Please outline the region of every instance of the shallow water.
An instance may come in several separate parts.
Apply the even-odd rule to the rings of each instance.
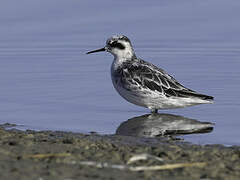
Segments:
[[[158,1],[154,2],[124,1],[117,2],[107,1],[92,2],[68,0],[69,1],[45,0],[35,2],[28,0],[16,1],[18,0],[3,2],[0,8],[0,64],[0,123],[13,123],[18,124],[20,129],[51,130],[63,130],[79,132],[87,132],[94,131],[105,134],[114,133],[121,123],[129,119],[149,113],[149,110],[131,104],[122,99],[112,87],[110,76],[110,67],[113,57],[106,53],[90,55],[84,55],[89,50],[103,47],[107,38],[114,34],[126,34],[132,41],[138,56],[164,69],[187,87],[215,97],[215,104],[203,105],[182,109],[162,111],[164,113],[178,115],[204,122],[216,123],[212,133],[189,135],[183,137],[188,141],[203,144],[219,143],[227,145],[240,145],[239,135],[240,136],[239,106],[240,70],[240,26],[239,22],[240,10],[240,2],[234,1],[213,0],[193,2],[185,1]]]

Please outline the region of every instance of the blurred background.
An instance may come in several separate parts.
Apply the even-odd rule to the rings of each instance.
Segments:
[[[89,132],[93,131],[103,134],[113,134],[122,122],[132,118],[148,114],[149,110],[131,104],[121,98],[113,88],[110,75],[110,68],[113,58],[109,53],[100,53],[86,56],[87,51],[103,47],[107,38],[115,34],[124,34],[130,38],[135,49],[136,55],[164,69],[187,87],[202,93],[210,95],[215,97],[215,104],[197,106],[181,109],[160,111],[160,112],[183,116],[200,121],[215,123],[215,127],[212,133],[199,135],[189,135],[184,137],[187,141],[203,144],[220,143],[226,145],[240,145],[240,123],[238,111],[240,111],[239,95],[240,81],[240,25],[239,21],[240,13],[240,2],[232,0],[227,1],[221,0],[191,1],[184,0],[140,2],[135,0],[131,1],[124,0],[115,2],[108,0],[97,1],[55,0],[32,1],[28,0],[11,0],[0,2],[0,123],[15,123],[19,129],[50,130],[61,130],[79,132]]]

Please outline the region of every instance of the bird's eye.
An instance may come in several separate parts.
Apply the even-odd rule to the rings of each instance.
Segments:
[[[125,49],[125,46],[120,43],[119,43],[116,41],[113,42],[109,44],[111,46],[109,47],[121,49]]]

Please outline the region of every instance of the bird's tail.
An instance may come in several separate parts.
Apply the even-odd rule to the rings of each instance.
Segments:
[[[196,93],[198,92],[190,91],[178,91],[178,96],[181,97],[188,97],[197,98],[211,102],[213,102],[214,98],[214,97],[202,94]]]

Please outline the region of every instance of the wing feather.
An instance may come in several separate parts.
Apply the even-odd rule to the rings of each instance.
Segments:
[[[128,62],[124,62],[122,66],[118,71],[122,71],[120,77],[124,88],[130,91],[138,91],[143,89],[141,88],[152,90],[150,91],[160,92],[158,93],[167,97],[196,97],[202,99],[211,100],[214,98],[213,97],[200,94],[192,90],[187,88],[182,85],[175,79],[164,71],[164,70],[157,67],[152,64],[140,59],[135,59],[133,60]]]
[[[172,77],[169,75],[163,70],[153,65],[142,60],[138,61],[140,62],[133,62],[135,63],[129,62],[125,62],[121,68],[123,72],[122,75],[122,80],[125,88],[131,91],[131,87],[137,86],[140,88],[146,88],[153,91],[156,91],[166,96],[177,96],[177,93],[174,92],[174,90],[180,90],[184,89],[187,90],[187,88],[186,88],[179,83]]]

